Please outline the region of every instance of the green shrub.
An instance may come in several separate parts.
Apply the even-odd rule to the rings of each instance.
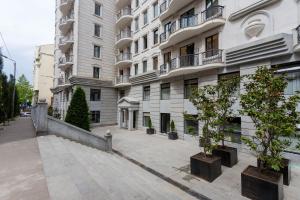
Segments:
[[[174,121],[172,119],[170,127],[171,131],[171,132],[175,132],[176,130]]]

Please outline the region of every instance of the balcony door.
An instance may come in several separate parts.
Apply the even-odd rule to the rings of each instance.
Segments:
[[[210,18],[211,17],[212,17],[218,13],[218,9],[219,8],[215,7],[219,5],[218,0],[206,0],[206,19]]]
[[[171,63],[171,52],[166,52],[168,53],[164,53],[164,64],[166,65]]]
[[[195,9],[193,9],[195,8],[191,9],[180,16],[180,28],[184,28],[189,27],[195,25],[195,19],[197,19],[193,16],[195,16]]]
[[[206,38],[206,43],[205,41],[206,47],[206,51],[205,55],[206,59],[207,57],[211,57],[217,55],[218,55],[219,51],[218,52],[219,46],[219,39],[218,34],[216,34]]]
[[[180,66],[194,66],[195,62],[195,56],[194,54],[195,50],[194,43],[193,43],[191,44],[190,44],[186,46],[180,48]]]

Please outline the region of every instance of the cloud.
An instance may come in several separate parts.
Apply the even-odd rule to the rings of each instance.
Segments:
[[[17,62],[17,76],[24,74],[32,82],[32,67],[33,63],[35,46],[43,44],[49,44],[54,43],[55,29],[55,0],[0,0],[0,30],[4,38],[12,56]],[[13,73],[11,62],[5,62],[5,69],[6,73]],[[0,46],[3,46],[3,43],[0,39]],[[3,54],[8,54],[4,49]]]

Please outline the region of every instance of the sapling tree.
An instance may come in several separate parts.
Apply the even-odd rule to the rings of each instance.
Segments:
[[[247,81],[244,83],[245,93],[241,95],[241,104],[242,108],[241,113],[250,117],[252,120],[256,129],[255,134],[249,137],[242,137],[242,141],[254,151],[261,163],[259,166],[260,170],[264,168],[272,169],[278,171],[282,166],[282,154],[284,150],[290,146],[290,138],[295,135],[296,125],[299,120],[299,116],[296,110],[296,108],[300,100],[300,96],[298,93],[289,97],[284,97],[284,91],[288,84],[285,75],[280,74],[276,74],[274,69],[269,69],[264,66],[258,68],[254,74],[246,75]]]
[[[217,98],[218,95],[216,86],[208,85],[193,90],[191,95],[189,99],[193,104],[196,108],[198,112],[197,116],[193,116],[185,113],[184,116],[186,120],[203,121],[202,134],[203,135],[199,136],[199,141],[201,147],[202,145],[204,153],[205,156],[210,155],[211,155],[212,151],[216,146],[213,142],[213,138],[216,137],[217,114],[216,110]]]
[[[148,127],[150,129],[154,128],[153,127],[151,118],[149,116]]]
[[[175,132],[176,130],[175,124],[173,120],[172,119],[170,126],[171,132]]]
[[[216,137],[217,142],[222,141],[222,145],[224,148],[225,135],[226,131],[231,131],[226,129],[228,125],[228,119],[234,117],[234,112],[232,108],[237,99],[236,95],[235,95],[238,91],[238,87],[240,83],[240,77],[235,75],[227,78],[221,79],[218,83],[217,88],[216,86],[218,93],[218,97],[216,102],[217,116],[218,133]]]

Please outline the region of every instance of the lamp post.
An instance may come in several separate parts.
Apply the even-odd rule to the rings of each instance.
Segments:
[[[15,100],[16,86],[16,82],[15,84],[16,80],[16,61],[2,54],[0,54],[0,56],[1,56],[13,62],[14,68],[13,83],[13,87],[14,85],[13,89],[12,104],[12,108],[11,117],[14,117],[14,113],[15,107],[14,109],[15,104]]]

